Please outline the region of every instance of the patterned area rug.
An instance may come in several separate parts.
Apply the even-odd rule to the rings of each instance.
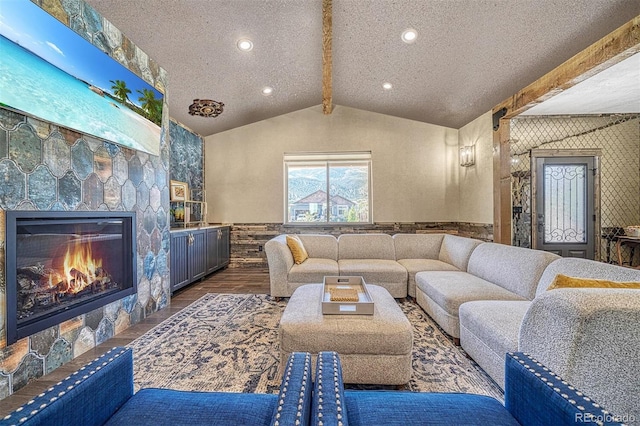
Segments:
[[[167,319],[128,345],[134,349],[134,376],[135,390],[146,387],[155,387],[188,390],[268,393],[277,393],[280,382],[279,360],[278,324],[287,301],[276,302],[266,295],[230,294],[207,294],[178,313]],[[415,302],[408,300],[398,303],[414,327],[413,374],[407,388],[412,391],[431,392],[463,392],[483,394],[503,400],[503,392],[473,361],[467,358],[463,350],[453,344]]]

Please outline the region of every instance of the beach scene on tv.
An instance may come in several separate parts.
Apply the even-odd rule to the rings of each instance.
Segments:
[[[2,1],[0,11],[0,105],[101,139],[155,155],[159,155],[163,99],[162,93],[57,20],[29,0]]]

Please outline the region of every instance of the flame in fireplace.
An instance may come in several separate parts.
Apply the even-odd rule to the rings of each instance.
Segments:
[[[99,278],[98,275],[102,268],[102,259],[94,259],[90,242],[84,242],[77,240],[73,243],[68,245],[64,260],[64,273],[68,287],[67,292],[72,293],[77,293],[81,291]]]

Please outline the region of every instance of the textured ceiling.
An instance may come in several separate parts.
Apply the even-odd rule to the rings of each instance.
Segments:
[[[573,115],[586,115],[616,113],[640,113],[640,55],[638,53],[622,61],[551,98],[525,111],[522,115],[555,115],[571,113]]]
[[[599,39],[640,14],[639,0],[333,0],[333,103],[453,128],[460,128]],[[171,117],[199,134],[205,136],[322,103],[322,0],[135,0],[86,0],[169,73],[169,82],[167,98]],[[225,103],[225,112],[216,118],[193,117],[188,114],[188,108],[195,98],[219,100]],[[404,44],[399,37],[407,27],[417,30],[419,38],[412,44]],[[248,37],[255,43],[252,52],[240,52],[236,47],[237,39]],[[274,94],[268,97],[260,93],[264,86],[274,87]],[[382,82],[391,82],[393,90],[383,91]]]

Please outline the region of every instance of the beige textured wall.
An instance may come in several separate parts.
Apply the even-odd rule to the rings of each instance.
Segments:
[[[476,165],[468,167],[460,167],[459,188],[459,203],[460,209],[458,221],[476,223],[493,223],[493,146],[492,113],[488,111],[459,130],[459,146],[476,145]]]
[[[372,177],[373,221],[378,222],[398,222],[457,221],[459,208],[458,176],[458,130],[336,105],[331,115],[323,115],[319,105],[207,137],[205,141],[205,184],[208,207],[208,221],[232,223],[283,222],[283,152],[333,151],[372,151]]]

